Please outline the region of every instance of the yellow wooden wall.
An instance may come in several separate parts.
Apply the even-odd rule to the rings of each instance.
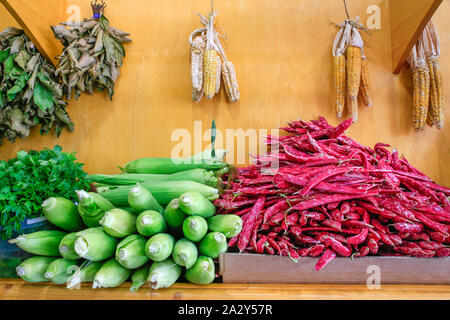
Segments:
[[[147,156],[169,156],[176,142],[170,142],[171,133],[178,128],[193,129],[194,120],[202,120],[205,131],[214,117],[219,129],[275,128],[287,121],[299,118],[312,119],[322,114],[333,123],[337,123],[332,106],[331,47],[336,30],[329,22],[341,22],[345,17],[342,0],[215,0],[218,25],[229,36],[224,46],[228,57],[236,66],[241,92],[240,102],[228,104],[223,93],[212,101],[202,101],[199,105],[190,101],[190,75],[188,36],[192,30],[200,26],[198,18],[193,12],[208,13],[210,4],[209,0],[107,0],[108,6],[105,13],[112,25],[131,33],[133,43],[126,45],[127,55],[112,103],[104,94],[84,95],[77,101],[71,101],[69,111],[76,126],[75,133],[64,132],[58,140],[51,136],[41,137],[36,128],[29,138],[12,144],[8,143],[0,147],[0,159],[10,158],[20,149],[38,149],[59,144],[67,151],[75,151],[90,173],[112,173],[129,160]],[[360,121],[349,130],[349,135],[364,144],[372,146],[377,142],[386,142],[397,148],[417,167],[442,184],[450,187],[450,125],[448,121],[443,131],[427,128],[425,132],[417,133],[412,130],[411,76],[407,68],[398,76],[392,75],[389,4],[388,0],[347,0],[351,16],[359,15],[365,24],[368,15],[365,9],[374,3],[381,7],[381,30],[374,30],[371,36],[364,34],[374,96],[374,106],[370,108],[360,107]],[[446,0],[436,13],[434,20],[441,38],[441,63],[446,97],[450,99],[450,64],[449,56],[450,4]],[[68,4],[80,5],[82,16],[91,16],[89,1],[67,0]],[[0,23],[1,29],[9,24],[2,7]],[[59,22],[67,19],[68,14],[61,12]],[[27,0],[33,2],[38,11],[40,0]],[[450,120],[450,113],[447,108],[446,118]],[[48,37],[53,36],[49,28]]]

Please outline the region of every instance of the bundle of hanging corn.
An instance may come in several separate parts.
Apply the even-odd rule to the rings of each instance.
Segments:
[[[69,100],[74,89],[77,99],[83,91],[91,94],[96,90],[102,92],[106,90],[111,100],[114,93],[114,89],[115,83],[120,74],[119,68],[123,66],[123,59],[125,56],[125,50],[122,44],[123,43],[132,41],[128,38],[129,34],[125,32],[110,26],[109,21],[103,14],[105,3],[97,4],[97,0],[91,4],[95,16],[91,19],[85,19],[83,22],[75,24],[69,23],[62,23],[56,26],[51,26],[56,38],[60,40],[64,48],[62,54],[58,57],[59,61],[56,72],[56,76],[61,76],[64,86],[64,92]]]
[[[358,96],[368,108],[372,105],[372,97],[368,73],[368,66],[367,59],[364,53],[364,43],[358,29],[366,30],[362,24],[358,24],[359,16],[354,20],[346,20],[341,24],[336,26],[340,29],[335,38],[333,45],[333,72],[335,92],[335,106],[337,117],[342,117],[345,106],[350,109],[352,119],[355,123],[358,118]]]
[[[233,63],[228,60],[221,43],[218,37],[225,38],[217,32],[214,27],[214,20],[217,12],[212,12],[207,18],[199,13],[200,21],[205,27],[194,30],[189,37],[189,41],[191,48],[191,71],[192,93],[192,99],[199,103],[204,94],[208,99],[212,99],[220,91],[221,81],[221,75],[227,97],[230,102],[235,102],[239,100],[240,93],[235,70]]]
[[[412,70],[414,91],[413,92],[413,106],[414,104],[413,114],[414,128],[419,131],[425,129],[425,123],[431,127],[435,126],[439,129],[443,129],[444,119],[444,100],[442,92],[442,82],[439,61],[440,49],[439,40],[433,23],[430,21],[419,38],[412,50],[408,62]]]

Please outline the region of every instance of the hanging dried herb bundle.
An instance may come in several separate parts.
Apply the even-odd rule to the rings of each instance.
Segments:
[[[52,65],[48,64],[22,30],[10,27],[3,30],[0,34],[0,145],[4,139],[14,142],[16,138],[24,138],[28,136],[32,127],[41,124],[40,134],[47,134],[53,127],[57,136],[61,133],[64,127],[73,132],[74,126],[70,119],[66,110],[66,104],[63,100],[62,89],[55,76],[55,69]]]
[[[120,73],[119,69],[123,64],[123,59],[125,56],[125,50],[122,44],[123,43],[132,41],[128,38],[129,34],[120,30],[110,26],[107,18],[99,13],[105,8],[104,3],[101,5],[93,5],[94,16],[99,18],[86,19],[77,25],[73,25],[66,23],[51,27],[56,38],[60,40],[64,47],[62,54],[58,58],[59,62],[57,67],[56,74],[62,77],[64,92],[69,100],[74,89],[77,100],[82,92],[88,92],[90,95],[95,90],[102,92],[106,90],[111,100],[114,93],[114,87]]]
[[[220,90],[222,76],[223,85],[229,101],[234,102],[238,101],[240,96],[239,88],[233,63],[227,60],[225,52],[218,37],[223,37],[214,29],[214,19],[217,13],[212,11],[208,18],[198,13],[200,21],[205,27],[194,30],[189,37],[189,42],[191,46],[191,71],[192,93],[192,99],[197,102],[201,100],[204,94],[207,99],[212,99]]]

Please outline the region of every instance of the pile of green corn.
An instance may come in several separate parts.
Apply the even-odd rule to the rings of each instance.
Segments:
[[[186,280],[196,284],[212,283],[216,276],[214,259],[228,250],[228,239],[240,233],[242,228],[242,218],[234,215],[215,215],[216,208],[211,201],[218,199],[218,190],[210,185],[218,182],[217,173],[225,167],[221,165],[214,168],[199,167],[195,168],[177,164],[178,170],[171,164],[165,167],[161,164],[161,159],[140,159],[126,165],[123,169],[136,171],[114,176],[96,175],[91,177],[91,182],[100,183],[97,179],[102,179],[107,191],[100,193],[77,191],[79,201],[78,205],[64,198],[50,198],[42,204],[43,211],[48,220],[61,230],[40,231],[23,235],[9,241],[35,256],[24,261],[17,268],[17,273],[24,281],[35,282],[51,281],[58,284],[66,283],[69,289],[77,288],[81,282],[92,282],[94,288],[119,286],[131,278],[131,291],[136,291],[146,283],[153,289],[169,287],[180,279],[183,273]],[[186,180],[171,180],[172,175],[186,178]],[[204,180],[193,181],[186,177],[200,178],[200,174]],[[155,168],[154,163],[159,163],[157,174]]]

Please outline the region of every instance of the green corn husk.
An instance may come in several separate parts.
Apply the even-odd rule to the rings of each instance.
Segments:
[[[205,154],[201,153],[188,158],[181,159],[161,158],[142,158],[128,162],[121,170],[127,173],[161,174],[170,174],[188,170],[200,168],[210,170],[220,170],[227,165],[222,160],[217,158],[213,159],[209,156],[209,159]]]
[[[131,275],[132,271],[126,268],[121,265],[113,258],[104,263],[96,274],[93,283],[93,289],[100,288],[110,288],[117,287],[124,283]]]
[[[128,269],[135,269],[139,268],[146,263],[149,259],[145,252],[145,247],[147,239],[139,235],[129,235],[118,244],[116,251],[116,260],[124,267]]]
[[[167,225],[162,214],[156,211],[148,210],[143,212],[137,217],[136,221],[136,225],[138,233],[144,236],[150,237],[158,233],[166,232],[167,228]]]
[[[172,255],[173,260],[179,265],[187,268],[188,269],[192,267],[195,263],[198,257],[198,251],[196,245],[190,241],[184,238],[182,238],[175,243]]]
[[[68,260],[77,260],[81,258],[75,251],[74,247],[76,239],[79,237],[75,231],[74,233],[70,233],[63,237],[59,245],[59,252],[62,257]]]
[[[78,212],[76,205],[71,201],[67,199],[60,197],[51,197],[43,202],[42,207],[43,212],[46,218],[53,224],[58,227],[67,231],[72,232],[78,231],[84,228],[83,222]]]
[[[23,261],[16,269],[17,275],[25,281],[34,283],[41,282],[47,282],[48,280],[44,275],[49,265],[58,258],[54,257],[34,256]]]
[[[100,226],[99,222],[103,217],[106,212],[113,209],[114,207],[110,202],[97,193],[91,192],[87,192],[83,190],[76,191],[79,200],[78,211],[83,221],[89,228],[98,227]]]
[[[145,253],[151,260],[156,261],[162,261],[168,258],[172,253],[175,242],[175,238],[171,235],[166,233],[160,233],[151,237],[147,242],[145,246]]]
[[[178,265],[170,258],[163,261],[154,262],[150,268],[150,271],[148,276],[148,280],[149,286],[153,289],[167,288],[173,285],[179,278],[181,274],[182,268]]]
[[[199,245],[199,251],[203,256],[207,256],[211,258],[216,259],[220,256],[221,253],[225,253],[228,248],[227,240],[224,234],[219,232],[210,232],[202,239]]]
[[[157,211],[161,213],[165,210],[163,208],[153,196],[151,192],[146,189],[138,184],[130,189],[128,196],[128,203],[136,212],[140,213],[147,210],[152,210]]]
[[[205,169],[193,169],[170,174],[149,174],[129,173],[125,173],[113,175],[106,175],[102,174],[90,175],[87,178],[88,182],[94,183],[98,186],[116,186],[133,185],[137,183],[148,182],[171,181],[192,181],[217,187],[217,183],[218,181],[214,173]]]
[[[60,231],[54,230],[43,230],[32,233],[26,234],[21,235],[14,239],[7,241],[11,244],[15,244],[23,250],[30,253],[37,255],[44,256],[59,256],[59,245],[61,241],[68,233]]]
[[[188,158],[188,159],[192,159],[195,161],[203,160],[204,161],[208,161],[219,162],[224,161],[225,155],[226,157],[227,150],[223,149],[221,149],[215,150],[215,154],[213,158],[212,155],[211,149],[209,149],[195,154],[189,157]]]
[[[215,275],[215,266],[213,261],[210,257],[200,256],[195,263],[194,266],[187,270],[186,269],[185,278],[190,282],[196,284],[208,284],[214,281]]]
[[[104,217],[100,221],[100,223],[103,227],[105,232],[111,236],[118,238],[122,238],[137,232],[136,225],[136,216],[122,209],[115,208],[105,213]]]
[[[113,256],[115,252],[117,244],[116,238],[112,237],[105,232],[101,226],[97,228],[90,228],[77,233],[78,237],[76,241],[74,247],[77,254],[81,257],[87,260],[94,261],[99,261],[107,259]]]
[[[227,238],[231,238],[236,236],[242,231],[243,223],[242,218],[236,215],[230,214],[226,214],[222,215],[218,215],[207,219],[207,221],[209,230],[213,232],[220,232],[224,234]]]
[[[206,198],[211,201],[218,199],[219,195],[218,189],[191,181],[162,181],[158,182],[144,182],[140,185],[150,191],[160,205],[165,206],[172,200],[179,197],[187,191],[198,191]],[[128,206],[128,194],[132,187],[133,186],[125,186],[103,192],[100,194],[105,198],[111,202],[114,206]]]
[[[185,237],[189,240],[193,242],[198,242],[206,235],[208,228],[207,222],[206,221],[203,217],[199,216],[189,216],[184,220],[183,225],[183,233]]]
[[[147,281],[149,273],[150,267],[147,263],[145,265],[138,269],[133,272],[131,279],[132,283],[130,287],[130,292],[137,292]]]
[[[59,258],[52,262],[48,267],[44,275],[44,277],[56,284],[61,284],[66,283],[69,277],[78,269],[77,264],[79,262],[72,260],[68,260],[63,258]]]
[[[97,193],[102,194],[102,193],[110,191],[116,189],[116,187],[106,186],[96,186],[96,188],[95,188]],[[94,185],[95,187],[95,184]]]
[[[129,212],[137,216],[139,213],[132,208],[130,207],[125,206],[121,206],[116,208],[121,209]]]
[[[163,216],[165,220],[169,226],[175,229],[177,229],[181,228],[183,223],[187,216],[180,208],[179,203],[179,199],[177,198],[171,201],[166,207],[164,211]]]
[[[180,196],[179,201],[180,208],[188,215],[197,215],[206,218],[212,217],[216,213],[216,208],[213,203],[204,197],[201,193],[194,191],[189,191]]]
[[[85,260],[78,270],[76,270],[74,274],[67,279],[67,289],[75,289],[80,288],[80,284],[84,282],[93,282],[96,274],[100,269],[104,262],[102,261],[91,261]]]

